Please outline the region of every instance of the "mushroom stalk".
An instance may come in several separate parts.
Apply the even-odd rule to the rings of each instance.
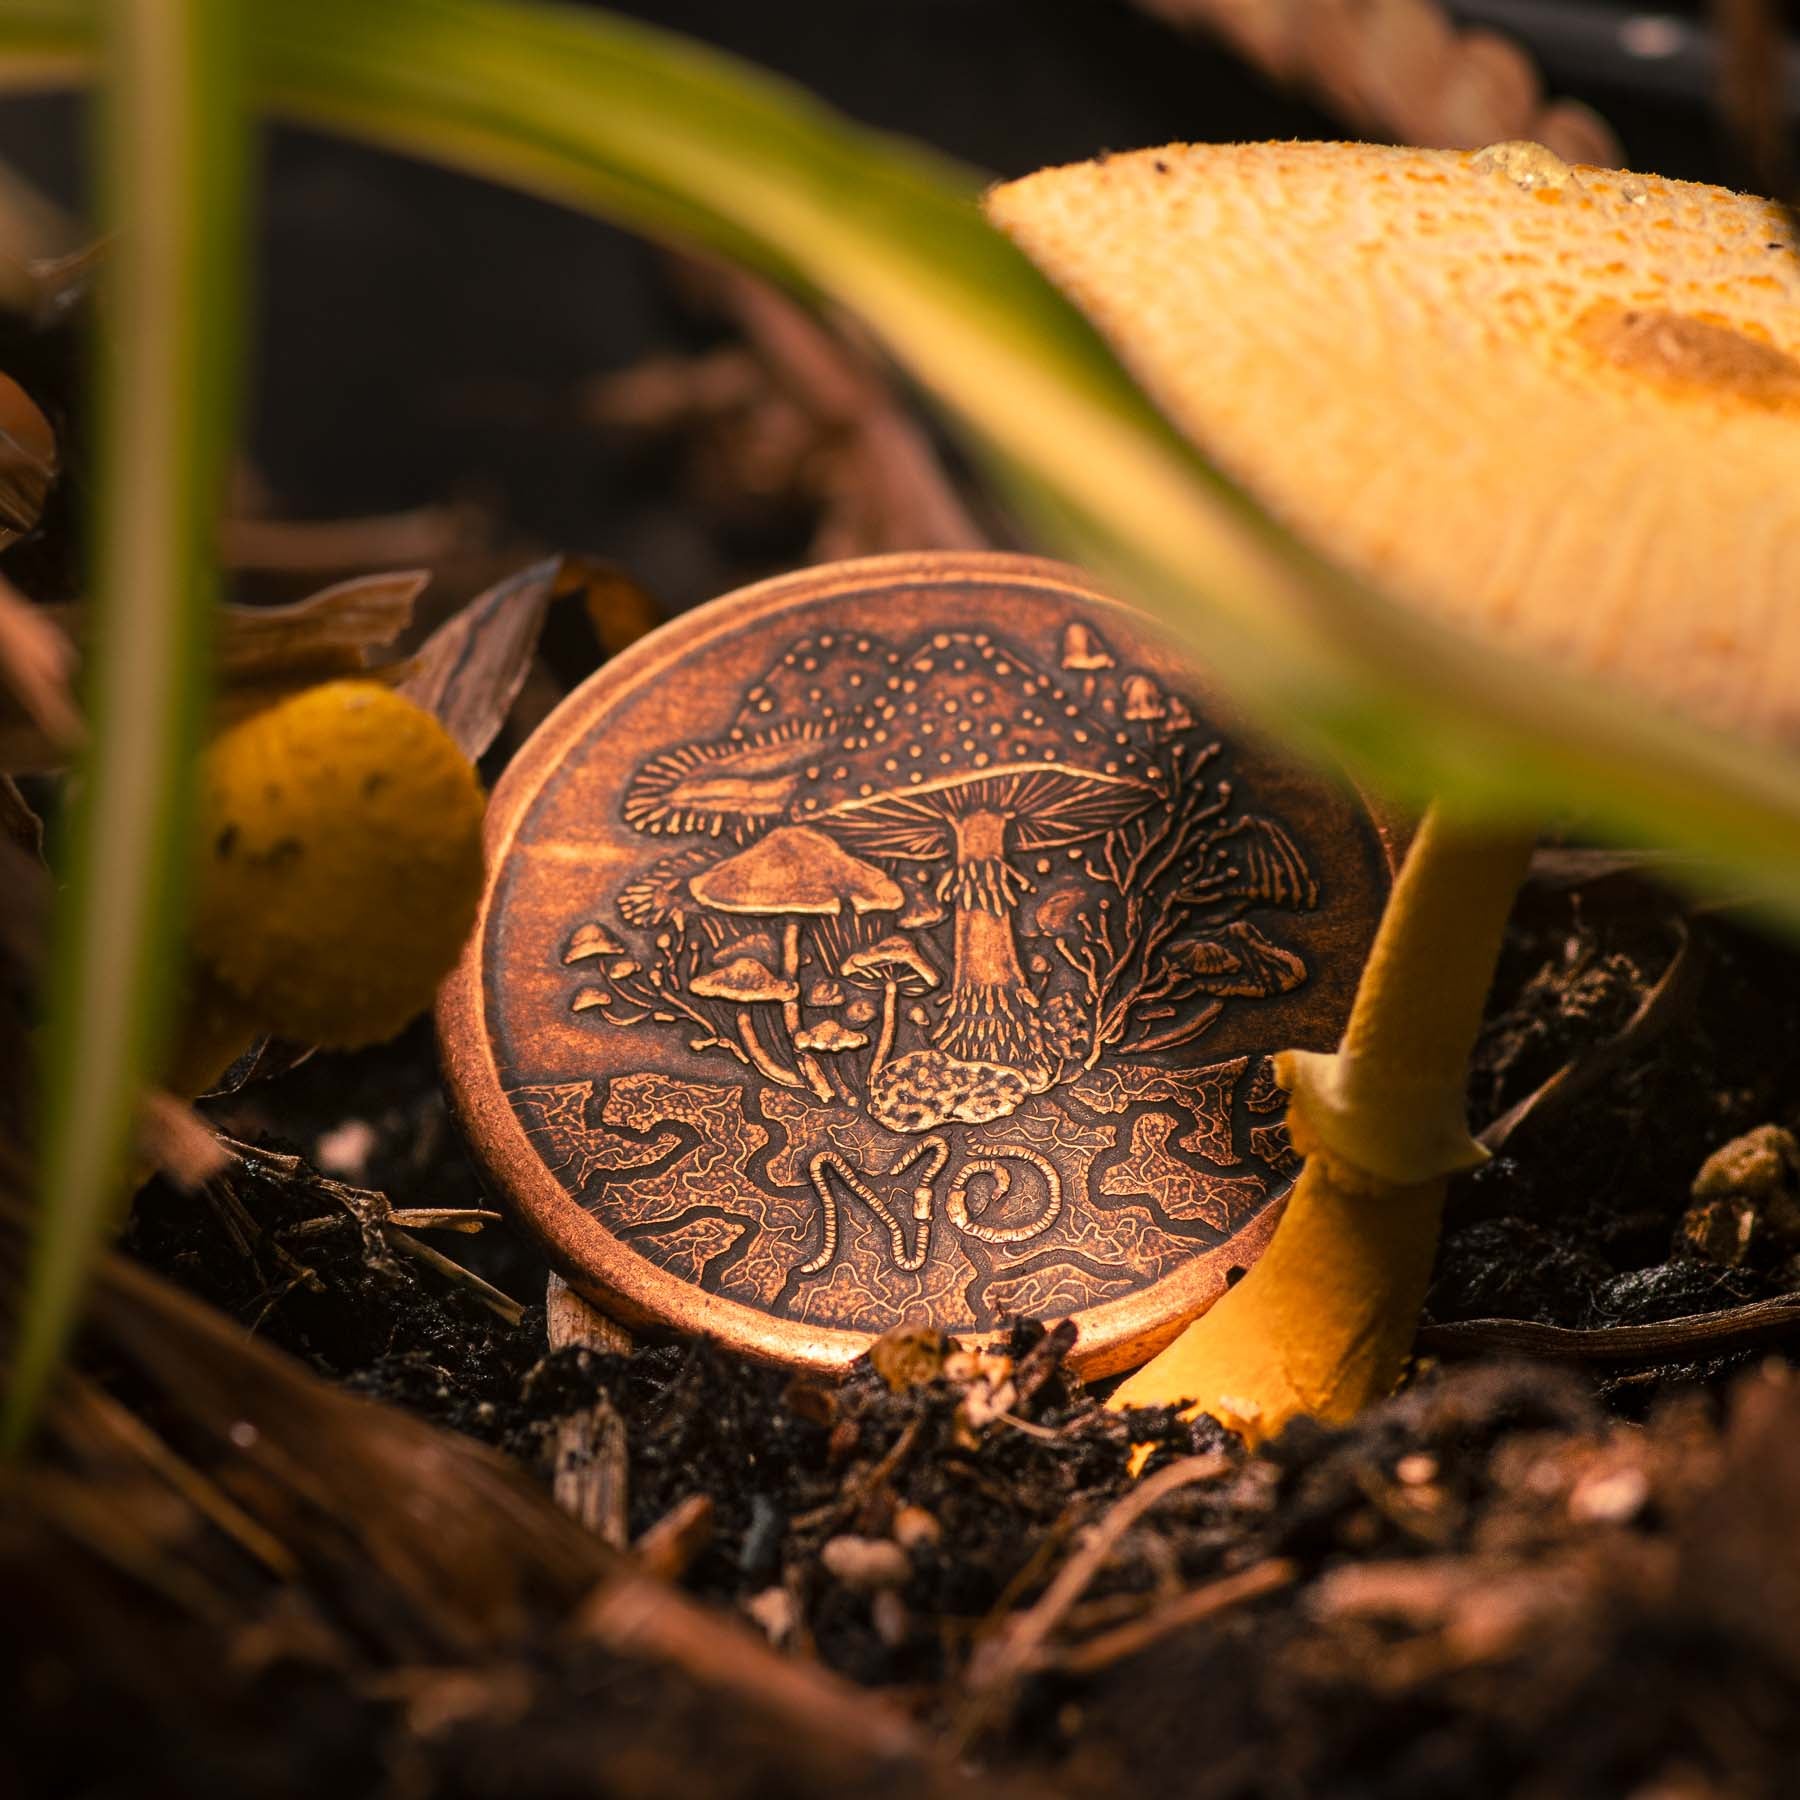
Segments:
[[[890,979],[884,982],[880,1027],[869,1070],[871,1078],[883,1068],[891,1051],[896,1033],[898,986],[896,980]]]
[[[800,921],[793,916],[784,921],[781,975],[796,988],[794,996],[783,1003],[783,1018],[791,1042],[796,1039],[803,1025],[798,998],[797,982],[799,963]],[[816,1096],[828,1104],[837,1097],[816,1059],[795,1042],[794,1051],[797,1065]]]
[[[956,864],[939,889],[954,904],[954,958],[951,990],[943,1019],[934,1037],[939,1046],[966,1061],[989,1061],[1017,1066],[1042,1061],[1034,1012],[1038,1003],[1019,963],[1012,916],[1018,890],[1028,886],[1005,860],[1006,816],[984,810],[955,821]]]
[[[801,1085],[798,1078],[774,1062],[757,1033],[749,1006],[744,1004],[737,1009],[736,1021],[743,1047],[752,1065],[766,1078],[781,1086],[793,1088]]]
[[[1268,1248],[1249,1274],[1112,1396],[1116,1407],[1186,1403],[1190,1415],[1206,1411],[1255,1443],[1300,1415],[1340,1424],[1392,1388],[1405,1366],[1434,1258],[1448,1178],[1484,1160],[1463,1119],[1466,1073],[1508,914],[1533,850],[1531,836],[1465,827],[1432,810],[1419,829],[1385,913],[1337,1053],[1287,1052],[1276,1065],[1291,1094],[1288,1115],[1293,1144],[1307,1160]]]

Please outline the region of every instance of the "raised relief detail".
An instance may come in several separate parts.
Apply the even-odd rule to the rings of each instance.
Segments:
[[[1053,663],[992,631],[941,630],[891,643],[870,632],[820,630],[789,643],[710,735],[660,748],[637,764],[620,804],[641,862],[570,925],[560,950],[569,1012],[610,1045],[596,1068],[630,1067],[614,1034],[681,1045],[692,1079],[645,1073],[514,1088],[512,1101],[550,1167],[634,1249],[714,1291],[787,1317],[874,1331],[923,1308],[948,1327],[988,1327],[1004,1312],[1090,1306],[1159,1279],[1199,1246],[1221,1243],[1285,1186],[1290,1153],[1279,1125],[1280,1096],[1259,1056],[1205,1063],[1198,1046],[1229,1012],[1294,992],[1309,979],[1305,948],[1280,922],[1318,904],[1317,882],[1297,836],[1232,785],[1230,751],[1197,724],[1189,704],[1118,660],[1093,624],[1070,620]]]

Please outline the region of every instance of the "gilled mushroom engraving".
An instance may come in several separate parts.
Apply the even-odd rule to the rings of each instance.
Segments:
[[[622,818],[646,851],[635,871],[571,923],[562,948],[569,1008],[587,1030],[671,1034],[745,1090],[743,1117],[761,1119],[811,1201],[763,1303],[790,1299],[841,1261],[844,1207],[860,1208],[890,1269],[912,1274],[931,1262],[934,1224],[944,1224],[991,1268],[1070,1224],[1069,1145],[1084,1169],[1112,1147],[1137,1093],[1129,1067],[1162,1062],[1213,1032],[1226,1011],[1290,994],[1309,978],[1303,949],[1282,936],[1279,916],[1317,905],[1317,881],[1293,832],[1234,791],[1229,754],[1151,674],[1125,666],[1094,625],[1077,618],[1062,633],[1059,655],[1036,657],[995,631],[942,629],[891,643],[870,632],[820,630],[789,644],[710,735],[657,750],[641,759],[621,801]],[[1220,1067],[1244,1074],[1242,1059],[1181,1077],[1197,1095]],[[664,1120],[617,1114],[646,1134]],[[1203,1140],[1217,1120],[1173,1141]]]

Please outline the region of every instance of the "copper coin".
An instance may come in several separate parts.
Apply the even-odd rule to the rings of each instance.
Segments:
[[[801,1367],[840,1367],[897,1322],[924,1322],[979,1340],[1016,1315],[1077,1321],[1076,1366],[1100,1374],[1140,1361],[1207,1305],[1261,1250],[1294,1170],[1268,1053],[1335,1044],[1389,884],[1385,837],[1348,787],[1296,769],[1236,729],[1204,675],[1071,569],[1015,556],[949,553],[858,560],[763,584],[683,615],[605,666],[542,725],[496,789],[489,817],[490,884],[475,935],[438,1009],[448,1077],[463,1129],[493,1182],[577,1290],[628,1324],[709,1333],[749,1354]]]

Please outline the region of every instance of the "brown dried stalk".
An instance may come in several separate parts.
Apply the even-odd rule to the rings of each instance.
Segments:
[[[1470,148],[1504,140],[1533,138],[1572,162],[1618,166],[1623,154],[1611,127],[1589,107],[1567,99],[1549,100],[1530,57],[1508,39],[1487,29],[1459,29],[1435,0],[1135,0],[1140,8],[1179,28],[1203,30],[1216,36],[1275,81],[1304,91],[1359,133],[1425,147]]]

